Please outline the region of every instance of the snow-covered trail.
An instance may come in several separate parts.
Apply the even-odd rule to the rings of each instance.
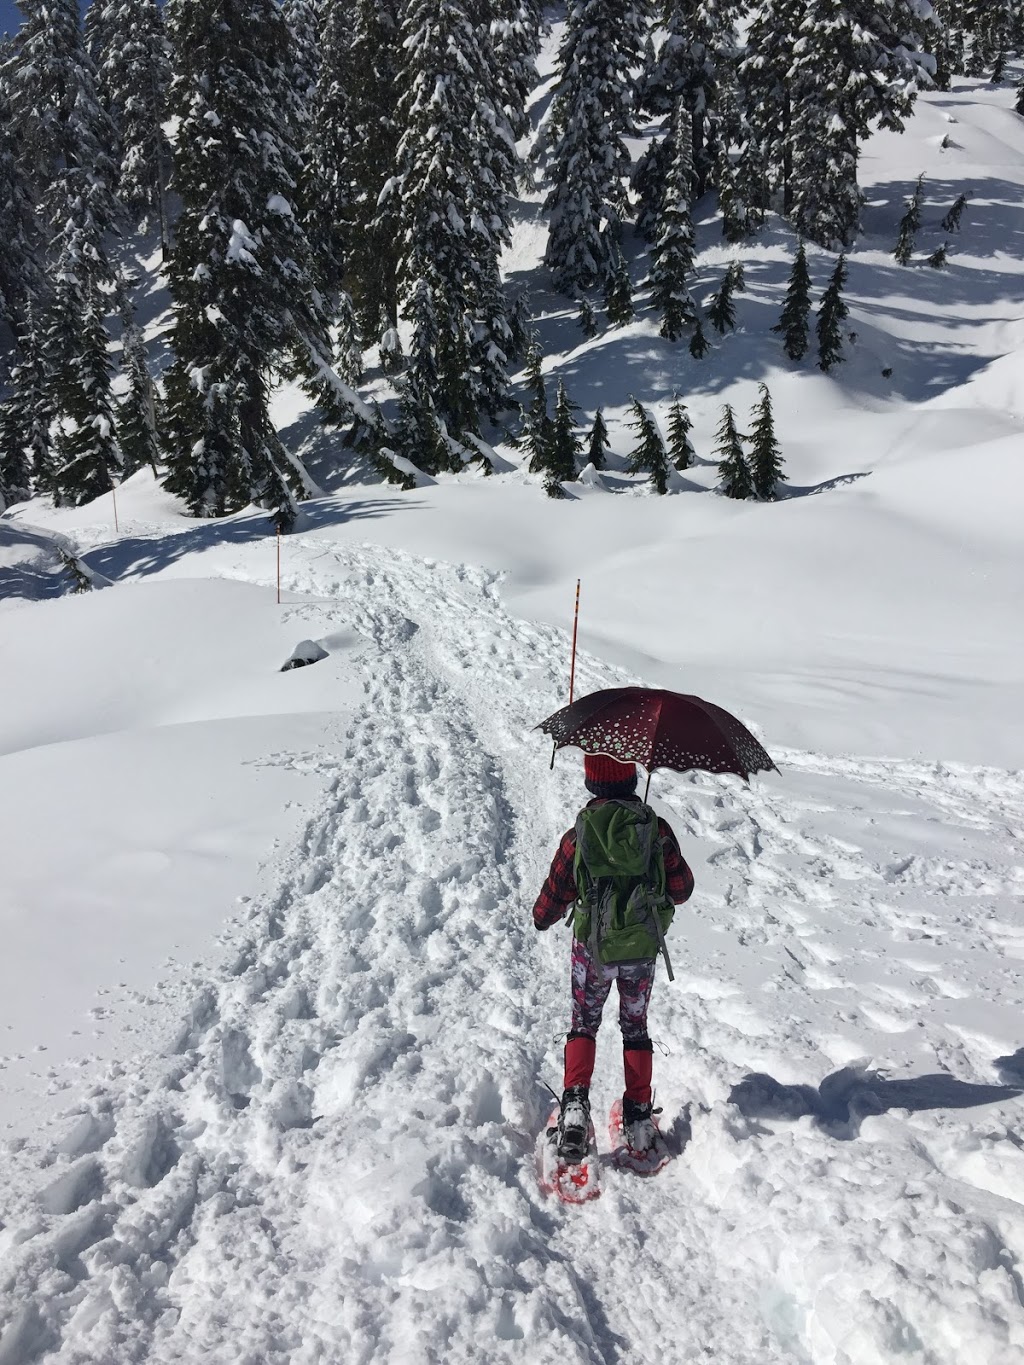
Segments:
[[[673,931],[677,985],[658,980],[651,1022],[664,1051],[656,1072],[666,1125],[692,1110],[693,1138],[683,1157],[651,1183],[608,1171],[601,1201],[576,1211],[550,1203],[536,1189],[532,1144],[558,1082],[568,1000],[566,931],[534,935],[528,913],[551,851],[582,797],[577,760],[563,754],[550,774],[544,743],[530,728],[563,698],[565,636],[509,616],[492,573],[297,536],[290,543],[287,611],[311,636],[356,631],[364,704],[316,754],[276,755],[273,761],[321,765],[331,777],[299,840],[267,869],[267,890],[238,927],[232,968],[201,989],[173,1050],[96,1093],[49,1152],[43,1173],[24,1165],[20,1206],[3,1212],[0,1362],[119,1362],[621,1362],[709,1358],[733,1365],[767,1361],[1004,1365],[1024,1353],[1024,1144],[1020,1104],[996,1088],[995,1058],[1020,1048],[1024,927],[1020,907],[1024,785],[1013,773],[783,753],[783,775],[754,785],[659,775],[654,791],[696,869],[699,891]],[[817,1091],[820,1080],[868,1053],[905,1081],[944,1071],[944,1085],[893,1090],[857,1069]],[[606,1108],[620,1085],[613,1018],[601,1038],[595,1109]],[[232,547],[217,560],[224,576],[262,582],[256,550]],[[622,674],[584,656],[578,690],[622,682]]]

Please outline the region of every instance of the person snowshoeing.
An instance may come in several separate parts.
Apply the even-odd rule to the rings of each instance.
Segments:
[[[592,798],[579,814],[575,826],[563,836],[533,910],[534,926],[543,931],[558,923],[576,903],[571,963],[572,1017],[564,1054],[564,1085],[557,1130],[557,1155],[567,1162],[580,1161],[587,1151],[590,1126],[589,1090],[595,1062],[596,1038],[612,981],[617,982],[624,1062],[623,1131],[629,1148],[636,1153],[648,1152],[655,1140],[651,1090],[653,1049],[646,1024],[657,956],[676,906],[691,896],[695,882],[670,826],[636,795],[637,767],[606,756],[585,754],[584,783]]]

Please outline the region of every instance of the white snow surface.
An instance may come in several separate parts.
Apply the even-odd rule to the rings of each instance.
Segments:
[[[617,457],[552,503],[495,436],[503,473],[444,476],[411,491],[357,485],[310,503],[280,550],[259,512],[197,525],[143,473],[121,486],[117,535],[108,499],[70,513],[35,503],[0,520],[0,929],[0,1125],[0,1364],[293,1365],[716,1360],[721,1365],[1011,1365],[1024,1359],[1024,857],[1021,424],[1024,420],[1020,261],[1001,245],[1024,225],[1024,123],[1010,112],[1011,91],[967,83],[923,101],[906,137],[875,137],[864,156],[867,234],[851,257],[852,359],[830,377],[764,360],[793,242],[778,224],[747,247],[740,327],[703,371],[658,337],[649,316],[583,343],[565,301],[539,292],[550,375],[561,375],[588,418],[602,404]],[[533,1148],[558,1086],[569,1003],[567,930],[535,934],[529,911],[557,842],[584,797],[578,754],[551,755],[535,724],[565,701],[575,578],[584,579],[577,694],[637,680],[705,695],[737,712],[762,738],[781,770],[753,781],[656,773],[651,800],[677,831],[698,887],[673,928],[674,985],[659,974],[650,1015],[662,1126],[681,1155],[649,1182],[607,1167],[598,1202],[569,1210],[540,1193]],[[691,404],[697,452],[707,458],[723,400],[745,411],[768,375],[793,494],[776,505],[732,504],[714,495],[715,470],[700,463],[659,499],[622,475],[629,392],[663,417],[677,387]],[[943,211],[969,177],[974,191],[949,272],[897,268],[889,257],[903,193],[924,167]],[[599,1043],[594,1095],[598,1131],[623,1082],[612,1003]],[[33,576],[63,571],[54,536],[111,587],[52,599]],[[505,262],[512,278],[534,272],[543,240],[531,200]],[[711,285],[735,252],[708,235],[700,261]],[[284,433],[303,429],[290,389],[278,401]],[[327,657],[283,674],[285,660],[311,643]]]

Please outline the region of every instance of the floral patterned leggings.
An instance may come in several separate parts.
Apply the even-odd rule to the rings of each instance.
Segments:
[[[600,1026],[603,1011],[613,980],[617,982],[619,997],[619,1018],[623,1041],[626,1045],[647,1042],[647,1014],[655,973],[655,960],[615,964],[594,963],[586,943],[573,939],[571,970],[573,1002],[571,1032],[596,1037]]]

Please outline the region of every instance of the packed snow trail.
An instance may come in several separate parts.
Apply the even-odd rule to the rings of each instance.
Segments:
[[[533,933],[529,911],[554,845],[583,797],[577,757],[563,754],[550,774],[546,744],[531,728],[564,698],[565,636],[509,616],[493,575],[385,551],[293,537],[287,611],[305,636],[358,631],[364,706],[313,754],[269,755],[267,761],[320,766],[330,780],[299,841],[267,867],[267,891],[238,926],[232,966],[201,989],[173,1050],[96,1091],[34,1172],[25,1158],[18,1206],[4,1212],[0,1365],[22,1362],[290,1362],[618,1362],[707,1358],[734,1365],[768,1361],[1004,1365],[1024,1353],[1024,1146],[1020,1105],[996,1087],[992,1010],[1019,1029],[1024,928],[1016,901],[1024,884],[1013,850],[1024,824],[1019,774],[776,752],[784,774],[755,783],[658,776],[654,790],[697,873],[697,893],[672,934],[678,985],[658,981],[651,1013],[666,1128],[692,1107],[694,1135],[685,1155],[652,1182],[606,1168],[600,1202],[565,1210],[538,1191],[533,1144],[558,1082],[568,1003],[566,930]],[[854,1068],[838,1107],[780,1122],[768,1082],[734,1106],[727,1099],[747,1072],[767,1073],[785,1102],[871,1049],[909,1078],[944,1069],[954,1085],[938,1109],[882,1114],[870,1073]],[[606,1113],[622,1082],[612,1013],[599,1043],[595,1114]],[[223,574],[258,583],[260,547],[227,551]],[[577,673],[579,693],[629,680],[585,655]]]

